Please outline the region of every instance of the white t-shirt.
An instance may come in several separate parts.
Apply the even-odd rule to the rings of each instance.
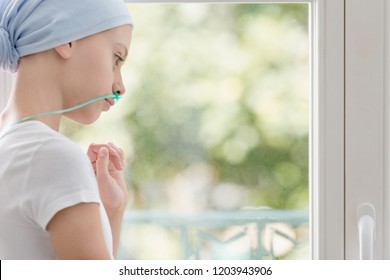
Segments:
[[[14,126],[0,136],[0,259],[56,259],[56,255],[46,228],[49,222],[57,212],[65,208],[84,202],[98,203],[99,205],[105,239],[107,248],[112,256],[112,237],[109,222],[100,198],[96,180],[91,164],[87,156],[74,142],[38,121],[28,121]]]

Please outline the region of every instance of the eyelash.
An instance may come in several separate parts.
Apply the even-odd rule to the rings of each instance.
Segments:
[[[115,59],[116,57],[115,61],[115,65],[119,65],[120,62],[124,62],[124,59],[119,55],[115,55]]]

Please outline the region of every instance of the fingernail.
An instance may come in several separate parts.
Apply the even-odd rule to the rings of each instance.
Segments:
[[[99,151],[99,156],[102,157],[106,156],[107,154],[107,149],[105,148],[101,148]]]

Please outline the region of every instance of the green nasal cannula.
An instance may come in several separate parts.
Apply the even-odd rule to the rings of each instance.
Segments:
[[[122,97],[120,96],[119,96],[118,92],[113,92],[112,94],[108,95],[101,96],[82,103],[70,108],[54,111],[42,113],[26,117],[22,119],[14,124],[18,124],[26,121],[44,116],[56,114],[60,114],[68,112],[73,111],[97,101],[108,98],[112,98],[116,102]]]

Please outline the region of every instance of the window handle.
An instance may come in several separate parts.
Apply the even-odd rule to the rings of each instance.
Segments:
[[[362,204],[358,210],[358,222],[359,240],[359,244],[360,260],[373,260],[374,247],[375,235],[375,211],[374,207],[370,204]]]

